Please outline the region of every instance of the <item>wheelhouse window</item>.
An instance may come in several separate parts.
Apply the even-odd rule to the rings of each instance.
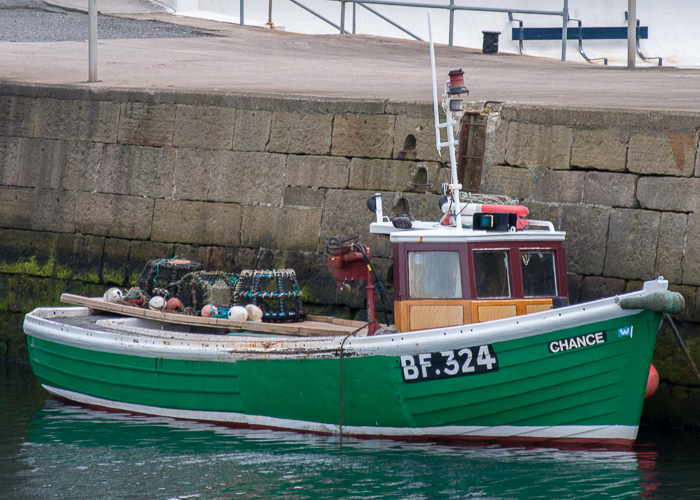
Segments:
[[[461,276],[459,252],[455,251],[408,251],[409,291],[411,298],[462,298]]]
[[[524,297],[553,297],[557,295],[556,269],[554,251],[521,251],[521,265],[523,281]]]
[[[510,277],[510,272],[507,251],[497,250],[499,251],[475,251],[473,254],[475,272],[474,277],[477,298],[502,298],[511,296]]]

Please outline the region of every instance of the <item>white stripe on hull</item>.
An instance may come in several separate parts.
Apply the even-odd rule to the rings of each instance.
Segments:
[[[269,359],[336,358],[345,337],[277,338],[238,337],[169,331],[167,327],[136,332],[131,328],[120,331],[116,321],[108,329],[97,324],[90,328],[64,324],[60,320],[66,308],[41,308],[26,315],[24,325],[27,334],[49,341],[83,349],[145,357],[159,357],[203,361],[234,362],[239,359],[252,358]],[[640,310],[622,310],[615,302],[614,297],[580,305],[481,323],[368,337],[348,338],[345,342],[343,352],[346,357],[381,355],[397,356],[422,352],[434,352],[476,344],[494,343],[526,338],[638,314]],[[639,291],[625,296],[641,295]],[[90,310],[78,308],[88,315]]]
[[[635,441],[638,430],[638,426],[608,425],[564,425],[558,426],[449,426],[422,428],[380,427],[358,426],[343,426],[342,430],[343,434],[357,436],[418,437],[442,437],[484,439],[489,439],[551,440],[602,441],[606,440]],[[339,425],[285,419],[229,412],[200,411],[173,409],[113,401],[43,385],[49,393],[69,400],[88,405],[143,414],[182,419],[223,423],[228,424],[291,430],[336,435],[340,433]]]

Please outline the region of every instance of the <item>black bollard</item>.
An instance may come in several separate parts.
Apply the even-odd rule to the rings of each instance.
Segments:
[[[499,38],[500,32],[486,31],[482,31],[483,35],[483,41],[482,54],[498,54],[498,48]]]

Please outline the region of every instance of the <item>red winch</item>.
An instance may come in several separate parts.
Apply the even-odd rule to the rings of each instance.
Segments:
[[[374,335],[380,326],[376,319],[374,294],[376,281],[372,263],[370,248],[358,242],[359,237],[355,237],[340,242],[336,237],[328,240],[327,247],[329,252],[328,263],[328,268],[337,285],[338,293],[345,294],[350,292],[349,281],[366,281],[367,308],[368,322],[368,335]]]

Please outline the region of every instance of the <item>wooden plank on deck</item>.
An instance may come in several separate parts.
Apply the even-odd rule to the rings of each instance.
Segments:
[[[82,306],[95,310],[176,324],[207,327],[281,335],[304,336],[332,336],[347,335],[361,327],[364,323],[344,320],[339,322],[314,320],[294,323],[275,323],[240,321],[235,321],[222,318],[193,316],[171,312],[161,312],[123,304],[108,302],[101,297],[93,298],[65,293],[61,295],[61,301],[67,304]],[[360,331],[358,335],[366,334],[366,328],[364,332]]]

